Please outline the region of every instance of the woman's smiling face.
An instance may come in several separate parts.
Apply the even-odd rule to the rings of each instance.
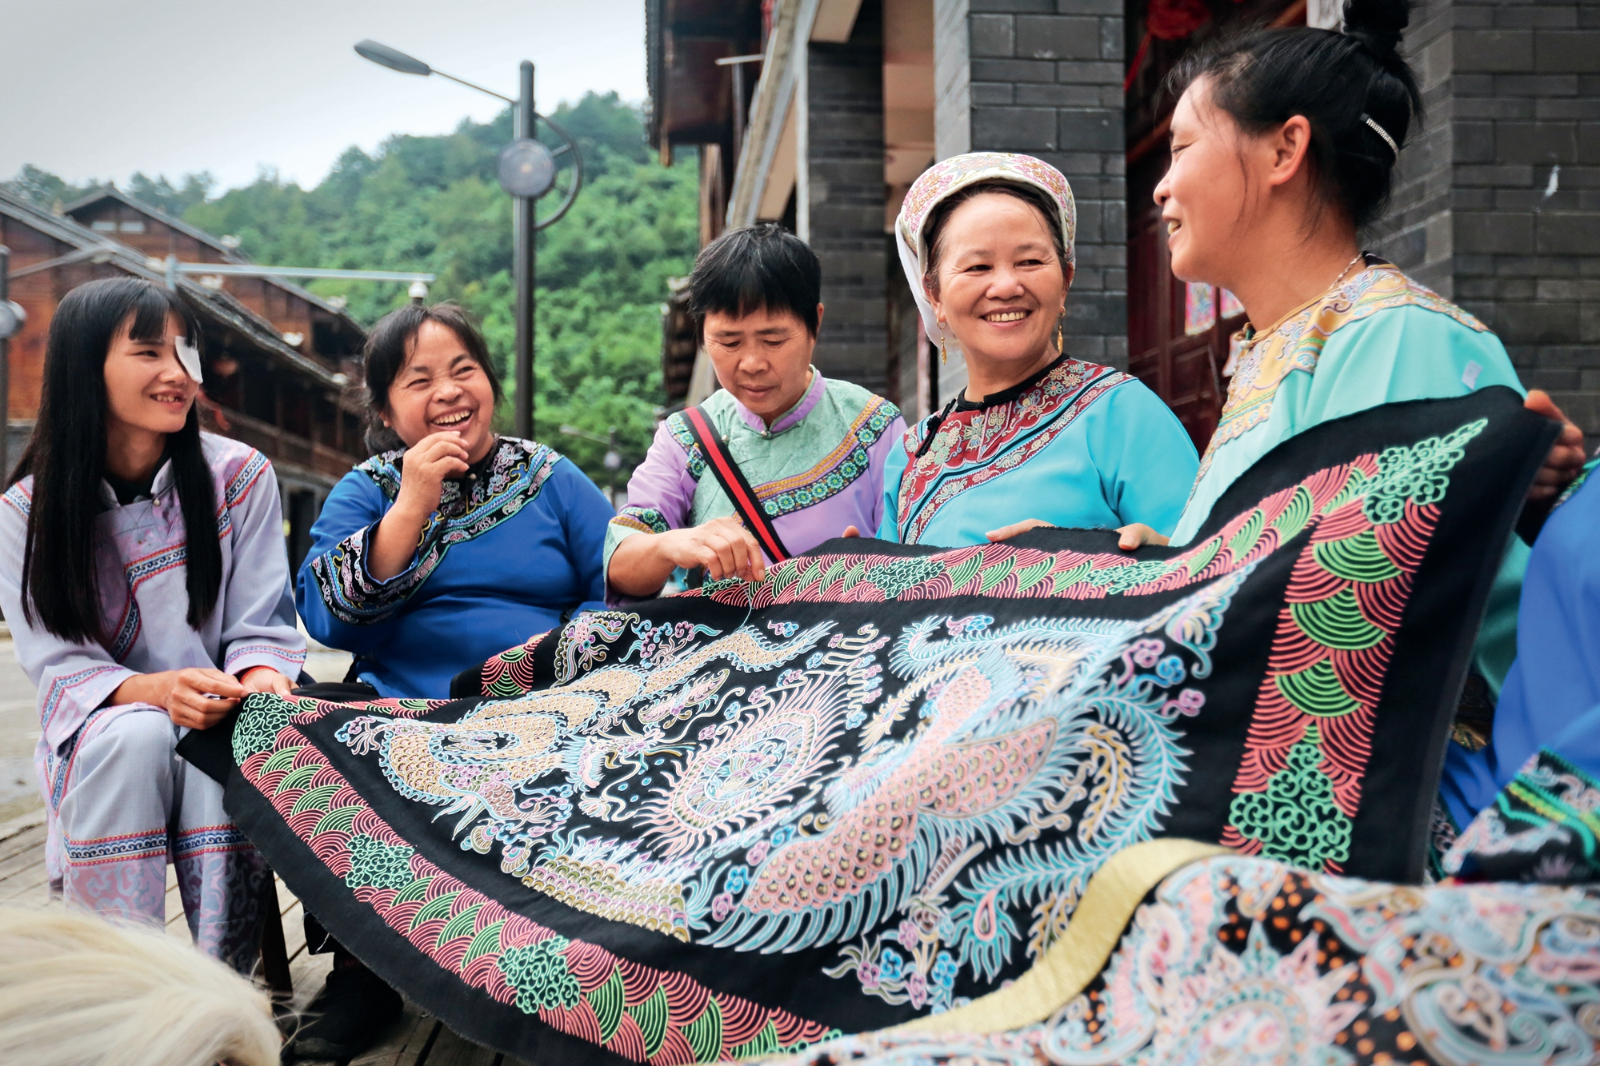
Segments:
[[[1250,231],[1255,201],[1266,187],[1266,175],[1253,173],[1270,164],[1270,156],[1242,134],[1232,117],[1212,102],[1209,81],[1202,77],[1189,86],[1176,105],[1172,120],[1171,163],[1154,194],[1166,232],[1173,274],[1180,280],[1232,286],[1229,264],[1248,252],[1244,235]]]
[[[475,360],[452,329],[432,320],[423,322],[413,341],[408,359],[389,387],[384,420],[409,448],[431,434],[442,432],[459,432],[471,462],[477,462],[487,455],[494,438],[492,427],[494,404],[493,386],[484,368]]]
[[[939,319],[946,322],[969,358],[993,363],[1012,364],[1036,360],[1044,354],[1062,312],[1070,276],[1057,254],[1048,223],[1037,209],[1013,195],[985,191],[956,206],[940,229],[936,267],[937,293],[930,286],[928,296]]]
[[[178,316],[168,314],[163,337],[159,340],[138,341],[128,337],[134,318],[129,316],[114,336],[107,351],[104,369],[109,421],[115,425],[156,433],[171,434],[182,429],[199,391],[199,384],[191,378],[178,359],[175,342],[183,335],[184,326]]]

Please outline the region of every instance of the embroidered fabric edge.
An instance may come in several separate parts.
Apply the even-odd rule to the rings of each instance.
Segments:
[[[945,1013],[927,1016],[885,1031],[894,1033],[1001,1032],[1041,1022],[1079,993],[1103,970],[1132,916],[1147,895],[1167,877],[1188,864],[1233,852],[1224,847],[1181,838],[1162,838],[1133,844],[1116,853],[1091,877],[1065,935],[1048,949],[1043,958],[1012,984]]]

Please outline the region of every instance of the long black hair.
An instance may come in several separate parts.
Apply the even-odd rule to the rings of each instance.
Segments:
[[[434,322],[449,329],[454,333],[468,355],[483,369],[489,380],[496,405],[503,399],[503,389],[483,336],[469,313],[457,304],[447,302],[431,305],[411,304],[388,313],[373,326],[363,351],[364,385],[363,395],[367,423],[364,439],[369,450],[375,454],[406,447],[396,432],[382,422],[388,412],[390,387],[413,353],[419,331],[425,323]]]
[[[1230,115],[1245,133],[1258,134],[1281,125],[1296,115],[1306,116],[1311,128],[1309,160],[1323,202],[1338,206],[1358,228],[1378,218],[1388,199],[1394,167],[1412,122],[1422,111],[1422,100],[1414,72],[1397,50],[1409,20],[1410,0],[1349,0],[1345,10],[1345,31],[1305,28],[1257,29],[1189,55],[1174,68],[1168,85],[1178,93],[1201,77],[1207,78],[1213,103]]]
[[[71,290],[57,308],[49,329],[39,414],[30,440],[10,481],[34,476],[21,580],[24,617],[66,641],[107,643],[99,596],[94,533],[106,463],[108,400],[103,369],[111,343],[125,324],[131,340],[159,343],[165,337],[168,315],[177,315],[191,344],[201,345],[200,322],[175,293],[147,281],[127,278],[95,280]],[[166,450],[180,502],[186,537],[187,622],[197,630],[213,612],[220,592],[223,570],[213,477],[203,453],[197,399],[181,430],[168,435]]]

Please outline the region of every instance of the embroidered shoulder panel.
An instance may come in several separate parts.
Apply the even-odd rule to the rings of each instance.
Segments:
[[[473,482],[445,481],[439,505],[422,530],[416,559],[408,570],[387,582],[373,581],[366,566],[370,527],[360,529],[313,562],[312,571],[325,604],[336,618],[350,624],[371,624],[390,618],[435,571],[452,545],[476,538],[515,516],[538,496],[546,479],[563,456],[544,445],[515,438],[500,438],[487,474]],[[373,481],[390,501],[397,497],[400,484],[400,450],[375,456],[354,468]]]
[[[4,492],[3,499],[26,520],[30,516],[31,510],[32,475],[29,475],[11,486]]]
[[[962,493],[1022,465],[1041,452],[1103,394],[1133,379],[1108,367],[1070,359],[1058,365],[1036,385],[1009,402],[978,410],[951,413],[936,429],[934,442],[920,458],[915,457],[926,422],[908,431],[903,443],[912,458],[901,482],[898,497],[899,529],[903,542],[915,544],[941,507]]]
[[[774,518],[820,503],[843,491],[870,469],[870,449],[900,414],[898,408],[881,397],[871,395],[834,447],[809,469],[798,474],[753,486],[765,512]],[[698,482],[707,469],[705,457],[689,430],[686,420],[680,411],[667,418],[668,429],[687,453],[690,475]]]
[[[755,490],[767,514],[775,518],[819,503],[840,493],[870,469],[870,449],[900,414],[896,407],[881,397],[873,396],[858,414],[837,445],[810,469],[800,474],[755,486]]]
[[[707,461],[701,449],[690,430],[687,420],[681,411],[669,416],[665,421],[670,432],[686,453],[688,466],[691,477],[698,481],[707,468]]]
[[[1328,338],[1343,326],[1366,319],[1383,310],[1413,306],[1440,313],[1477,332],[1487,332],[1487,327],[1463,310],[1389,265],[1381,265],[1364,271],[1263,336],[1246,343],[1230,385],[1217,430],[1212,437],[1199,471],[1203,476],[1216,449],[1269,419],[1278,386],[1295,370],[1313,374]]]

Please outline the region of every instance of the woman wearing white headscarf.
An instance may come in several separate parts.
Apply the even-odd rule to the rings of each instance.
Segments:
[[[886,463],[882,539],[953,547],[1002,540],[1035,526],[1121,529],[1138,523],[1165,534],[1175,527],[1199,465],[1192,441],[1171,411],[1140,381],[1108,367],[1074,359],[1065,352],[1060,322],[1073,273],[1074,201],[1065,177],[1051,166],[1027,155],[974,153],[948,159],[927,170],[910,189],[896,223],[897,248],[929,337],[939,344],[942,359],[964,358],[969,382],[942,410],[912,427]]]

